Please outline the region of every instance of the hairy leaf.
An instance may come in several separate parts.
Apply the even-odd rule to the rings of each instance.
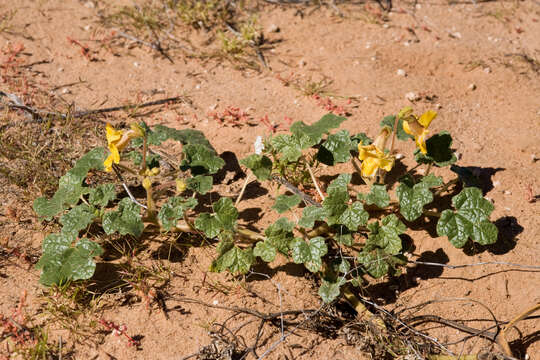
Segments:
[[[253,255],[256,256],[260,257],[263,261],[268,262],[272,262],[275,258],[277,252],[277,248],[271,244],[268,240],[264,240],[266,241],[258,241],[253,251]]]
[[[355,202],[346,208],[348,209],[343,212],[339,218],[338,223],[345,225],[348,229],[352,231],[357,231],[358,227],[367,223],[369,215],[364,209],[363,204],[359,202]]]
[[[71,244],[76,240],[71,232],[70,234],[51,234],[46,237],[43,242],[43,254],[36,266],[36,268],[41,270],[40,283],[47,286],[83,279],[88,279],[92,277],[96,266],[93,258],[102,254],[103,251],[99,245],[83,238],[74,246]]]
[[[323,116],[320,120],[315,123],[311,125],[307,125],[302,122],[297,122],[293,123],[290,129],[293,134],[299,139],[310,139],[306,140],[302,143],[302,149],[305,149],[319,143],[323,135],[327,133],[332,129],[339,127],[342,122],[346,120],[346,118],[329,113]]]
[[[213,180],[212,176],[198,175],[195,176],[187,179],[187,188],[196,192],[204,195],[205,194],[212,189],[213,184]]]
[[[250,169],[259,181],[269,180],[272,169],[272,162],[267,156],[263,155],[252,154],[245,158],[240,160],[240,163]]]
[[[295,162],[299,159],[302,154],[302,147],[298,139],[293,136],[285,134],[279,134],[271,138],[271,144],[273,148],[281,154],[283,160],[290,162]]]
[[[296,238],[291,242],[292,257],[294,262],[298,264],[303,263],[308,270],[312,272],[316,272],[320,270],[322,265],[321,257],[327,253],[327,247],[324,238],[320,237],[317,237],[310,239],[309,243],[300,238]]]
[[[70,233],[77,237],[81,230],[85,229],[92,223],[95,216],[94,211],[96,209],[86,204],[80,204],[69,211],[60,218],[60,222],[63,226],[62,233]]]
[[[390,202],[390,198],[386,190],[386,186],[379,184],[372,184],[369,194],[361,194],[360,198],[364,200],[367,205],[373,205],[373,204],[382,209],[388,206]]]
[[[40,216],[48,220],[79,201],[81,195],[85,194],[90,190],[82,185],[83,181],[90,169],[104,170],[103,162],[105,158],[105,148],[99,147],[88,152],[78,160],[73,168],[60,178],[59,183],[59,188],[50,200],[44,197],[38,198],[34,201],[33,206],[34,211]]]
[[[315,221],[323,220],[325,216],[325,210],[321,207],[310,205],[303,209],[302,218],[298,222],[298,226],[306,228],[313,228]]]
[[[441,236],[447,236],[449,240],[456,248],[460,248],[464,246],[469,238],[482,245],[488,245],[496,242],[498,234],[498,230],[496,226],[489,221],[489,217],[494,207],[490,202],[482,197],[482,193],[480,189],[472,187],[465,187],[461,193],[453,197],[452,202],[457,211],[456,213],[448,209],[443,211],[437,225],[437,233]]]
[[[103,207],[107,206],[109,202],[113,201],[116,197],[116,193],[114,184],[107,183],[109,184],[102,184],[97,187],[90,190],[89,197],[89,203],[95,206]]]
[[[198,203],[197,199],[193,198],[172,197],[161,207],[157,216],[159,221],[165,230],[169,230],[175,226],[179,220],[184,216],[184,212],[188,209],[194,208]]]
[[[231,199],[223,197],[213,204],[214,214],[202,213],[195,221],[195,227],[204,232],[207,237],[212,238],[216,237],[220,232],[226,230],[230,231],[234,230],[238,216],[238,210],[235,208]]]
[[[280,214],[285,212],[297,205],[301,202],[301,198],[299,195],[293,194],[295,195],[280,195],[276,198],[276,202],[275,203],[272,207],[272,209],[276,210]]]
[[[119,202],[117,210],[106,212],[103,217],[102,224],[105,233],[109,235],[115,232],[117,232],[123,235],[130,234],[138,238],[142,233],[144,226],[141,217],[139,207],[128,198],[124,198]]]
[[[213,149],[201,144],[185,144],[182,150],[186,158],[181,163],[181,168],[184,170],[191,169],[192,175],[197,175],[206,173],[213,174],[215,173],[223,167],[225,163],[223,159],[216,155],[215,151]]]
[[[353,144],[350,138],[349,132],[346,130],[342,130],[334,134],[329,135],[327,139],[321,146],[317,155],[317,159],[323,163],[331,166],[337,163],[343,163],[349,161],[350,157],[351,157],[350,152]]]
[[[365,269],[368,274],[375,278],[379,278],[387,274],[390,268],[386,260],[391,256],[387,254],[381,249],[377,249],[370,251],[366,251],[365,249],[361,252],[359,254],[357,258],[358,262],[363,265]]]
[[[290,244],[294,237],[292,230],[293,230],[295,225],[286,218],[279,218],[276,222],[270,225],[265,231],[266,240],[268,244],[274,247],[286,256],[290,248]]]
[[[427,154],[423,154],[419,149],[415,149],[415,160],[419,163],[433,163],[439,167],[444,167],[452,164],[456,162],[457,158],[454,152],[451,148],[452,142],[452,138],[449,132],[444,131],[430,137],[426,141],[426,146]]]
[[[399,235],[406,231],[406,227],[398,218],[395,214],[391,214],[383,218],[380,225],[376,222],[368,224],[368,227],[370,231],[367,244],[371,246],[375,246],[383,250],[387,254],[396,255],[402,250],[402,242]]]
[[[255,259],[253,253],[253,249],[241,249],[236,246],[234,246],[222,254],[213,262],[211,267],[211,271],[222,272],[220,271],[228,270],[234,274],[244,274],[248,272],[251,266]]]
[[[328,304],[337,298],[340,294],[340,288],[345,282],[344,278],[340,278],[335,282],[329,282],[325,280],[322,280],[322,283],[319,289],[318,293],[321,297],[324,303]]]

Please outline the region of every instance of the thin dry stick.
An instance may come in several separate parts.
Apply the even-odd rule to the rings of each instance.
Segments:
[[[538,303],[516,317],[507,324],[502,330],[499,335],[497,339],[499,344],[505,353],[505,354],[509,356],[513,356],[513,355],[507,340],[506,339],[506,331],[515,325],[514,324],[540,309],[540,303]]]
[[[306,162],[307,168],[312,180],[317,191],[322,200],[324,201],[325,197],[320,188],[313,172],[309,164],[309,163]]]
[[[248,184],[249,183],[251,179],[250,178],[251,173],[248,173],[246,177],[245,181],[239,194],[235,203],[235,208],[239,204],[243,196]]]

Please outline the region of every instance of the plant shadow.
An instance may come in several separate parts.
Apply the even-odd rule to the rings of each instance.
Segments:
[[[416,264],[411,267],[407,267],[405,272],[398,276],[394,276],[383,282],[366,286],[366,292],[372,298],[378,302],[381,300],[387,304],[394,303],[397,299],[400,292],[419,286],[418,280],[426,280],[440,277],[443,272],[443,267],[439,266],[430,266],[426,264]],[[447,264],[450,260],[442,248],[438,248],[435,252],[431,251],[423,252],[417,260],[417,262]]]
[[[463,252],[467,255],[471,256],[479,254],[486,251],[496,255],[500,255],[505,254],[514,249],[517,243],[517,237],[524,229],[518,222],[516,218],[512,216],[505,216],[496,220],[494,223],[498,230],[498,236],[497,241],[493,244],[487,245],[483,245],[470,241],[466,245],[463,249]]]

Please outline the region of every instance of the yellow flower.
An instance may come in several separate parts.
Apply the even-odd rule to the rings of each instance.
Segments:
[[[393,156],[384,153],[384,148],[391,131],[389,127],[384,127],[379,135],[373,144],[364,146],[361,141],[358,146],[359,158],[362,162],[361,169],[361,175],[365,177],[374,177],[377,173],[377,169],[382,169],[388,172],[391,170],[394,164],[394,160]]]
[[[138,126],[127,131],[119,130],[115,130],[111,125],[107,123],[106,126],[106,137],[108,144],[108,148],[111,153],[104,162],[104,166],[106,171],[108,172],[112,171],[112,163],[118,164],[120,161],[120,152],[128,145],[130,140],[134,138],[143,136],[144,134],[142,130]]]
[[[416,144],[422,153],[425,154],[427,153],[426,145],[425,141],[426,137],[429,132],[427,129],[433,119],[437,116],[437,111],[429,110],[419,117],[419,118],[407,111],[405,116],[403,118],[403,127],[404,131],[410,135],[414,136]]]

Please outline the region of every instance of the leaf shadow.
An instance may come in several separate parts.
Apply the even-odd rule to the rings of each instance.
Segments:
[[[252,225],[258,221],[262,216],[262,209],[258,207],[253,207],[251,208],[247,208],[239,212],[239,219],[245,220],[244,221],[249,225],[247,226]]]
[[[514,249],[517,243],[517,236],[525,229],[518,223],[517,218],[511,216],[505,216],[496,220],[494,223],[498,230],[498,236],[497,241],[493,244],[487,245],[483,245],[469,241],[463,249],[463,251],[466,255],[473,256],[487,251],[493,254],[498,255],[505,254]]]
[[[405,272],[398,276],[389,277],[386,281],[366,286],[366,292],[370,297],[378,302],[382,300],[387,304],[394,303],[398,298],[400,292],[419,286],[418,280],[426,280],[440,277],[443,272],[443,267],[437,266],[430,266],[423,264],[415,264],[415,266],[407,267]],[[445,264],[449,263],[449,258],[442,248],[438,248],[435,252],[431,251],[424,251],[417,260],[419,262],[429,262]]]
[[[481,189],[484,196],[490,191],[494,188],[492,178],[497,172],[507,170],[504,168],[481,167],[473,166],[466,167],[460,167],[463,169],[471,173],[476,183],[470,184],[466,184],[470,186],[475,186]]]
[[[222,183],[226,180],[225,184],[228,185],[238,180],[246,175],[240,166],[237,156],[232,152],[226,151],[219,155],[225,162],[225,164],[214,176],[214,184],[218,184]]]
[[[512,341],[509,344],[513,354],[519,358],[526,358],[527,351],[530,346],[536,342],[540,341],[540,330],[538,330],[526,336],[520,336],[520,338]]]

